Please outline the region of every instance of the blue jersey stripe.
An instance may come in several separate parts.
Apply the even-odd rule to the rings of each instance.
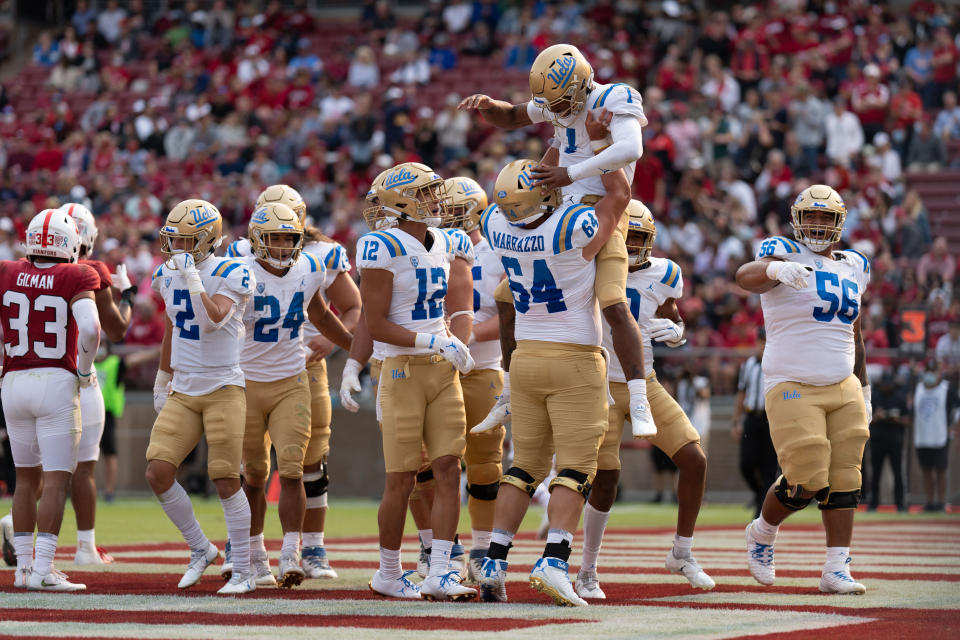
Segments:
[[[793,245],[785,238],[781,236],[777,236],[775,239],[779,240],[783,245],[788,253],[800,252],[798,251],[800,250]]]
[[[589,208],[587,205],[578,204],[570,207],[567,211],[563,213],[560,221],[555,230],[553,241],[553,250],[556,255],[572,248],[572,222],[579,213]]]
[[[672,288],[676,287],[677,284],[680,278],[681,274],[679,267],[674,268],[675,273],[674,276],[668,285]]]
[[[488,224],[493,211],[496,207],[496,204],[491,204],[481,214],[480,219],[480,224],[482,235],[490,242],[488,227]]]
[[[338,268],[340,263],[341,247],[338,245],[331,249],[328,253],[326,259],[326,267],[331,270]]]
[[[661,284],[668,284],[673,275],[674,267],[672,262],[668,262],[666,266],[666,271],[664,275],[660,281]]]
[[[615,88],[622,85],[622,83],[616,83],[608,88],[595,102],[592,108],[602,107],[607,97],[612,91]]]
[[[800,253],[800,248],[798,244],[794,240],[787,238],[784,239],[794,248],[795,252]]]
[[[316,272],[318,269],[318,265],[317,261],[315,257],[308,253],[301,254],[306,257],[311,267],[311,272]]]
[[[241,266],[241,262],[232,262],[228,263],[223,263],[228,265],[224,270],[223,268],[222,273],[218,274],[221,277],[226,278],[232,271]]]

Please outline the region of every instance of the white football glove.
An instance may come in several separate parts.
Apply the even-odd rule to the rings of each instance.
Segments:
[[[341,403],[348,411],[356,413],[359,409],[359,404],[351,397],[351,392],[360,392],[362,388],[358,377],[363,367],[358,361],[348,357],[343,370],[340,391],[340,397]]]
[[[797,290],[803,289],[808,286],[807,277],[812,271],[811,267],[794,262],[774,260],[769,262],[766,270],[766,274],[769,279],[778,281]]]
[[[510,401],[510,393],[509,372],[504,372],[504,385],[501,394],[496,397],[496,402],[488,414],[481,423],[471,428],[470,433],[481,433],[495,428],[500,425],[507,425],[511,422]]]
[[[663,342],[672,347],[679,346],[683,343],[684,328],[683,323],[678,324],[667,318],[653,318],[645,325],[650,339],[656,342]]]
[[[91,372],[84,374],[78,370],[77,373],[80,388],[87,388],[93,386],[97,386],[97,376],[94,368]]]
[[[873,416],[872,401],[872,394],[870,385],[866,385],[862,387],[862,391],[866,409],[867,417],[867,424],[872,423]]]
[[[657,428],[654,422],[647,397],[645,379],[641,378],[627,381],[629,393],[630,414],[633,438],[647,438],[657,434]]]
[[[194,259],[192,255],[184,252],[175,254],[168,259],[167,263],[170,268],[179,272],[184,279],[191,296],[203,293],[204,289],[201,278]]]
[[[171,374],[161,369],[158,369],[153,390],[154,402],[155,411],[159,414],[165,404],[170,393],[170,386],[172,378]]]
[[[112,274],[112,280],[113,284],[121,293],[126,290],[131,288],[132,284],[127,273],[127,267],[123,263],[116,266],[116,272]]]
[[[415,343],[416,347],[429,349],[449,361],[462,373],[469,373],[473,368],[475,363],[467,347],[457,337],[453,336],[417,333]]]

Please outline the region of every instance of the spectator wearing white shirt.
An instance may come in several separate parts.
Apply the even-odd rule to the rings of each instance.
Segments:
[[[127,15],[126,11],[118,6],[117,0],[109,0],[106,9],[100,12],[97,16],[97,31],[111,44],[115,44],[120,37],[122,29],[122,24]]]
[[[459,0],[461,1],[453,2],[444,8],[442,16],[448,32],[456,34],[465,30],[469,25],[473,10],[472,3],[464,0]]]
[[[374,54],[371,48],[367,46],[361,46],[357,50],[348,70],[347,83],[351,86],[359,88],[374,88],[380,83],[380,72],[375,60]]]
[[[955,417],[958,400],[955,387],[941,377],[940,368],[934,359],[928,362],[921,381],[916,388],[914,398],[914,444],[923,479],[924,492],[926,497],[924,511],[943,511],[945,502],[946,490],[946,474],[950,436],[950,432],[956,430],[957,426]]]
[[[960,320],[953,320],[949,326],[949,331],[938,339],[935,349],[935,358],[949,375],[960,368]]]
[[[957,96],[955,92],[951,91],[946,91],[943,95],[943,109],[938,113],[934,123],[934,131],[935,135],[945,140],[953,140],[960,139],[960,108],[957,103]]]
[[[881,132],[874,136],[873,143],[876,150],[876,158],[875,163],[880,169],[885,179],[892,183],[898,182],[902,176],[902,168],[899,154],[892,149],[890,138],[885,132]]]
[[[720,58],[715,55],[708,55],[705,60],[706,73],[709,77],[701,88],[701,92],[705,97],[717,100],[725,112],[729,112],[735,108],[740,101],[740,87],[735,78],[723,68]]]
[[[332,88],[332,92],[319,101],[321,121],[338,120],[353,111],[354,105],[354,101],[343,93],[343,88],[341,84],[337,84]]]
[[[849,166],[851,158],[860,152],[864,144],[864,136],[862,127],[859,120],[853,113],[846,109],[845,99],[839,96],[834,99],[833,110],[824,118],[826,137],[826,155],[835,163],[845,166]]]
[[[442,149],[445,164],[468,154],[467,141],[467,135],[471,125],[470,119],[465,111],[457,109],[460,99],[459,95],[451,93],[447,96],[446,107],[437,117],[435,126],[438,133],[438,140]]]

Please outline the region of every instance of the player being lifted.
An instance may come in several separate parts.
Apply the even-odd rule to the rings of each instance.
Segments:
[[[554,452],[558,474],[550,483],[549,528],[545,550],[530,574],[530,586],[549,595],[557,604],[571,606],[588,604],[574,592],[567,573],[570,549],[582,509],[597,470],[597,454],[607,425],[606,368],[601,347],[601,323],[594,286],[597,267],[594,258],[611,234],[630,199],[628,182],[620,170],[604,177],[607,193],[594,207],[579,203],[562,205],[559,190],[533,186],[533,160],[517,160],[504,167],[495,183],[494,205],[483,211],[479,227],[503,266],[513,295],[513,306],[498,302],[505,385],[492,414],[512,406],[512,437],[515,453],[513,466],[504,473],[498,493],[491,544],[481,567],[481,589],[485,600],[506,601],[507,554],[535,490],[550,471]],[[499,421],[487,419],[471,431],[481,433]]]
[[[705,488],[706,458],[701,448],[697,431],[679,405],[660,385],[653,370],[652,340],[676,348],[684,343],[684,326],[675,302],[682,295],[683,281],[679,266],[670,259],[651,257],[656,230],[653,216],[643,203],[632,199],[627,208],[630,217],[626,243],[630,261],[626,290],[632,315],[644,329],[644,360],[650,406],[658,432],[648,440],[667,454],[679,468],[677,531],[672,549],[667,555],[666,568],[687,578],[695,588],[712,589],[716,584],[700,567],[691,554],[693,532]],[[629,418],[629,401],[625,377],[617,361],[612,359],[608,364],[609,389],[615,401],[610,407],[607,431],[598,454],[598,469],[584,514],[584,540],[581,567],[576,579],[576,591],[581,597],[602,599],[606,596],[598,584],[596,564],[604,531],[616,496],[620,470],[619,448],[625,419]],[[604,347],[611,349],[610,329],[605,323],[603,334]]]
[[[629,184],[633,180],[635,162],[642,154],[642,126],[647,124],[639,92],[625,84],[599,85],[594,83],[592,68],[579,50],[572,45],[558,44],[547,48],[537,56],[530,70],[531,101],[515,105],[480,94],[470,96],[461,102],[460,109],[477,109],[489,123],[501,128],[512,129],[542,122],[552,122],[555,130],[551,148],[537,167],[530,172],[536,186],[550,188],[561,187],[566,204],[595,204],[606,192],[602,177],[623,168]],[[625,210],[618,220],[618,227],[598,253],[595,291],[604,317],[612,328],[614,351],[626,374],[631,400],[631,422],[635,437],[651,436],[656,430],[647,402],[640,331],[630,312],[625,295],[627,267],[625,242],[627,218]],[[597,123],[609,124],[609,137],[606,130],[598,138],[590,128]]]
[[[791,219],[796,241],[778,235],[763,242],[754,261],[744,265],[737,271],[737,283],[748,291],[760,294],[767,339],[762,361],[766,409],[770,424],[770,433],[783,474],[766,493],[760,516],[747,526],[746,534],[749,570],[755,579],[766,586],[775,582],[774,545],[779,526],[789,515],[806,507],[813,498],[818,501],[826,534],[826,556],[819,587],[823,593],[864,594],[867,588],[852,579],[849,569],[854,514],[861,496],[861,460],[869,432],[871,404],[859,314],[862,295],[869,281],[869,261],[855,250],[833,251],[834,244],[839,241],[846,217],[845,203],[834,189],[825,185],[812,185],[799,194],[791,208]],[[817,347],[798,352],[798,344]]]
[[[302,528],[302,565],[306,578],[334,578],[338,576],[329,563],[324,545],[324,534],[328,486],[327,462],[331,429],[331,407],[325,359],[334,347],[333,343],[321,335],[309,321],[302,326],[304,340],[308,349],[306,370],[309,378],[311,397],[311,434],[304,460],[303,478],[306,496],[306,507]],[[321,291],[322,295],[335,308],[344,327],[350,332],[355,331],[360,315],[360,298],[358,289],[349,273],[351,269],[346,250],[315,227],[306,225],[307,206],[300,194],[289,185],[278,184],[267,187],[258,197],[256,209],[268,204],[284,204],[296,213],[304,227],[304,251],[321,259],[327,271],[326,289]],[[251,256],[252,252],[249,238],[241,238],[228,245],[227,256]]]
[[[256,283],[245,263],[212,255],[222,241],[222,216],[213,204],[194,198],[175,205],[160,231],[162,253],[169,259],[154,271],[151,286],[166,303],[166,320],[160,363],[154,388],[154,405],[159,414],[152,430],[147,451],[147,480],[168,517],[178,528],[191,550],[190,564],[177,587],[187,589],[199,581],[204,571],[220,554],[216,546],[208,540],[195,517],[189,497],[175,477],[178,467],[204,435],[208,446],[208,472],[221,500],[232,553],[232,578],[217,593],[240,594],[255,590],[256,582],[250,567],[250,507],[240,481],[245,411],[244,376],[239,363],[244,337],[243,313]]]
[[[5,353],[2,396],[4,415],[14,461],[17,481],[13,502],[13,542],[18,560],[13,586],[46,591],[84,591],[84,584],[73,583],[52,567],[67,494],[75,468],[81,433],[81,421],[78,388],[91,387],[96,376],[93,364],[99,341],[100,325],[93,293],[101,285],[95,270],[85,265],[68,264],[77,261],[80,239],[75,221],[62,211],[47,208],[32,219],[26,231],[26,260],[0,262],[0,288],[3,292],[0,317]],[[34,528],[38,535],[34,549]]]
[[[460,459],[464,453],[466,423],[458,370],[467,374],[474,365],[465,344],[447,332],[443,306],[455,250],[449,236],[438,228],[447,202],[442,179],[424,164],[403,163],[390,170],[377,185],[376,201],[384,214],[396,218],[396,229],[374,231],[364,236],[358,246],[358,265],[362,272],[361,293],[366,325],[373,340],[383,344],[384,358],[378,391],[386,474],[384,492],[378,516],[380,535],[380,567],[369,583],[371,589],[384,595],[403,598],[466,599],[475,597],[476,592],[459,584],[460,575],[448,567],[459,511]],[[419,588],[407,579],[400,562],[400,545],[409,497],[421,459],[421,443],[426,447],[436,481],[432,528],[434,533],[430,573]],[[451,306],[445,310],[451,315],[461,310]],[[378,216],[364,215],[370,221]]]
[[[74,559],[75,564],[82,565],[111,563],[114,559],[96,547],[95,536],[96,494],[95,469],[100,453],[100,441],[103,434],[105,419],[104,398],[94,377],[93,384],[80,389],[80,403],[82,432],[78,453],[78,464],[72,480],[71,499],[77,520],[77,547]],[[95,293],[95,300],[102,329],[112,342],[122,341],[130,323],[132,303],[138,289],[130,283],[124,264],[117,265],[117,272],[112,276],[104,262],[91,258],[98,233],[94,216],[86,206],[78,203],[68,203],[59,207],[77,223],[80,241],[79,263],[93,267],[100,279],[100,284]],[[112,286],[121,293],[119,305],[115,302]],[[108,463],[116,466],[116,460],[113,456]]]
[[[321,293],[325,286],[326,270],[320,258],[301,251],[304,238],[300,217],[284,204],[268,204],[258,208],[251,217],[248,235],[254,256],[239,259],[247,265],[257,283],[252,303],[247,305],[243,318],[247,334],[239,360],[246,380],[246,423],[244,439],[244,489],[251,506],[251,561],[257,585],[275,585],[263,539],[266,504],[264,491],[270,470],[270,445],[276,448],[280,482],[279,513],[283,535],[278,577],[280,586],[286,589],[301,583],[305,576],[300,560],[300,532],[306,501],[302,477],[305,454],[310,440],[310,388],[305,366],[306,356],[301,328],[306,319],[327,334],[342,348],[349,349],[351,337],[325,303]]]

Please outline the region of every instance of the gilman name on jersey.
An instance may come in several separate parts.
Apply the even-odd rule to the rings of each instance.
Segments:
[[[49,274],[31,274],[22,272],[17,275],[16,285],[22,287],[35,288],[52,289],[54,282],[54,276]]]
[[[544,252],[544,239],[542,235],[538,235],[523,237],[514,236],[506,233],[494,231],[492,234],[495,248],[519,252]]]

